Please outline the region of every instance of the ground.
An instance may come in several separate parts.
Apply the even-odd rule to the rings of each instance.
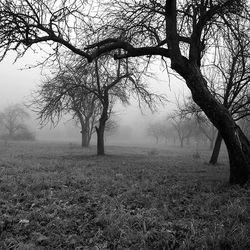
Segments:
[[[250,249],[250,241],[249,232],[250,220],[249,203],[250,191],[248,187],[228,186],[228,167],[226,153],[221,156],[219,165],[213,166],[207,164],[210,152],[206,150],[199,149],[199,156],[190,146],[184,149],[165,147],[154,149],[144,147],[123,147],[111,146],[107,147],[107,155],[103,157],[95,157],[95,146],[83,150],[79,145],[70,144],[9,142],[6,146],[1,141],[0,156],[0,249],[16,249],[20,250],[37,249],[96,249],[136,249],[237,249],[241,250]]]

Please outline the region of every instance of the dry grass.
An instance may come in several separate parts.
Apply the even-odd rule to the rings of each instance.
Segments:
[[[69,144],[19,143],[11,143],[6,147],[0,147],[0,249],[120,249],[237,249],[241,250],[250,249],[249,230],[250,221],[249,212],[249,188],[231,187],[227,185],[228,175],[228,166],[226,162],[226,156],[222,155],[221,164],[217,166],[211,166],[206,163],[209,153],[205,150],[199,152],[200,158],[194,158],[192,149],[165,148],[155,149],[136,147],[107,147],[107,156],[101,157],[95,156],[95,148],[82,150],[78,145]]]

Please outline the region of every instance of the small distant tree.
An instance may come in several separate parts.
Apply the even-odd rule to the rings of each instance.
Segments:
[[[179,139],[180,143],[180,147],[183,147],[184,145],[184,141],[185,139],[189,140],[189,139],[192,134],[194,127],[194,122],[193,120],[186,117],[176,111],[169,116],[169,118],[171,121],[173,128],[175,129]]]
[[[30,118],[29,114],[28,113],[22,105],[18,104],[14,104],[7,107],[0,113],[0,125],[2,129],[2,138],[6,139],[19,140],[34,140],[35,138],[31,131],[30,131],[25,123],[26,120]]]
[[[208,141],[209,141],[209,150],[213,150],[214,145],[216,137],[217,131],[217,129],[207,120],[208,121],[200,122],[199,121],[198,126],[200,130]]]
[[[147,134],[155,139],[157,145],[159,143],[160,139],[164,138],[166,144],[169,137],[169,127],[166,125],[168,125],[166,121],[156,121],[158,122],[150,123],[148,126],[147,130]]]
[[[188,97],[182,104],[178,104],[178,109],[180,113],[184,116],[194,119],[194,121],[196,124],[196,133],[197,137],[200,132],[208,139],[209,143],[209,150],[213,150],[215,140],[217,131],[215,127],[213,125],[208,119],[202,111],[194,102],[191,98],[192,97]]]
[[[153,123],[149,124],[147,130],[147,134],[155,139],[155,143],[158,144],[161,137],[161,124],[158,122]]]

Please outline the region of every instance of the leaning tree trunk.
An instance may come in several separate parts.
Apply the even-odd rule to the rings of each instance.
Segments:
[[[230,183],[243,185],[247,182],[249,178],[250,166],[250,149],[249,142],[237,125],[234,121],[230,113],[222,104],[218,102],[210,92],[207,87],[207,83],[202,74],[198,66],[192,63],[183,57],[178,57],[177,60],[172,60],[172,68],[178,72],[186,81],[187,85],[191,91],[193,99],[198,106],[202,109],[209,119],[214,125],[217,128],[223,139],[227,148],[229,158],[230,170]]]
[[[222,137],[218,131],[216,139],[213,149],[213,150],[209,163],[213,165],[215,165],[217,163],[220,150],[222,141]]]

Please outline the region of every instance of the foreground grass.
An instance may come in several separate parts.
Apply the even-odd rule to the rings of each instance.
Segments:
[[[232,187],[227,185],[228,166],[223,159],[221,165],[213,167],[206,164],[207,152],[201,152],[201,159],[194,159],[191,151],[183,150],[175,151],[170,149],[162,150],[154,150],[139,148],[128,148],[108,147],[108,156],[98,157],[94,155],[95,149],[91,148],[82,152],[81,148],[72,145],[20,144],[0,148],[0,249],[102,249],[244,249],[250,249],[249,227],[250,223],[249,202],[250,192],[248,188]]]

